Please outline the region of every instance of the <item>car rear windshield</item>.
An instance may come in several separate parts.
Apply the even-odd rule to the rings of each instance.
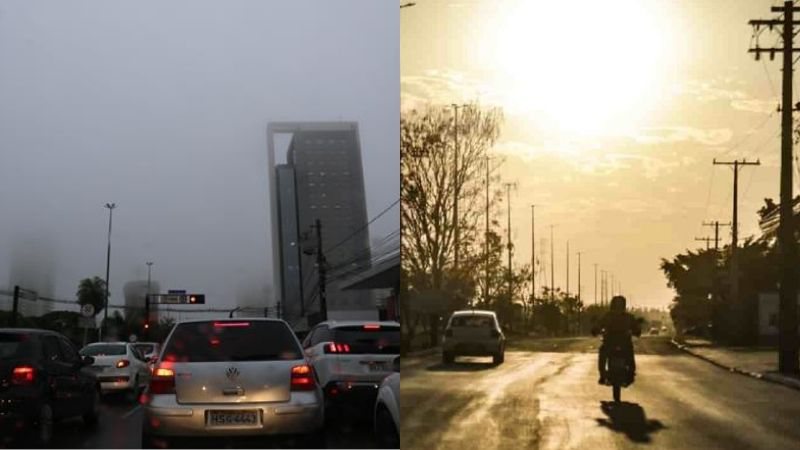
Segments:
[[[488,328],[495,328],[495,322],[493,316],[483,315],[467,315],[463,316],[455,316],[452,318],[451,325],[453,327]]]
[[[189,362],[261,361],[266,360],[293,360],[302,359],[301,349],[291,329],[284,322],[264,321],[221,321],[217,322],[191,322],[177,325],[166,345],[164,361]]]
[[[155,350],[155,346],[152,344],[137,344],[133,346],[144,354],[148,354],[153,352]]]
[[[0,360],[7,360],[33,356],[33,344],[30,338],[27,334],[15,333],[0,333]]]
[[[99,356],[122,355],[126,355],[126,350],[125,345],[115,344],[99,344],[88,346],[81,350],[80,354],[87,356]]]
[[[400,348],[400,327],[396,326],[381,326],[378,328],[368,328],[364,326],[348,326],[333,328],[333,334],[334,342],[338,344],[347,344],[350,349],[350,353],[363,354],[399,354]]]

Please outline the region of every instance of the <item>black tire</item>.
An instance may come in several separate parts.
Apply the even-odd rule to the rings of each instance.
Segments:
[[[621,400],[621,385],[617,383],[614,383],[612,387],[613,396],[614,402],[619,403]]]
[[[54,420],[53,409],[49,402],[44,402],[40,407],[37,419],[34,421],[32,429],[32,437],[34,446],[38,448],[48,448],[52,442],[54,425]]]
[[[99,415],[99,411],[101,400],[101,394],[99,386],[98,386],[93,390],[93,394],[90,406],[86,413],[83,414],[82,418],[86,426],[92,427],[96,425],[98,421]]]
[[[381,405],[376,412],[375,421],[375,428],[376,440],[380,448],[396,449],[400,447],[400,436],[391,414],[385,406]]]
[[[501,351],[500,353],[493,355],[493,363],[496,365],[502,364],[504,361],[504,351]]]
[[[443,352],[442,355],[442,362],[445,364],[451,364],[453,363],[455,359],[455,355],[449,352]]]

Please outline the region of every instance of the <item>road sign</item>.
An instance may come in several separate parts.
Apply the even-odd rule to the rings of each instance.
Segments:
[[[150,304],[205,304],[205,294],[150,294]]]
[[[81,307],[81,313],[83,317],[87,317],[88,318],[93,316],[95,311],[93,305],[86,303],[88,304],[83,304]]]

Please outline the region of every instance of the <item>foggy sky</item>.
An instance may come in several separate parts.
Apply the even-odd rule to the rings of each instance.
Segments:
[[[55,298],[73,299],[80,278],[105,275],[108,212],[102,205],[114,201],[110,303],[123,303],[122,287],[130,280],[147,278],[146,261],[153,261],[153,277],[164,288],[207,293],[207,306],[235,306],[237,292],[261,292],[272,280],[266,162],[266,127],[268,121],[358,121],[370,219],[399,197],[399,28],[397,4],[383,1],[126,1],[2,1],[0,10],[0,288],[10,284],[11,250],[15,242],[47,241],[47,251],[40,257],[51,265]],[[397,209],[374,224],[370,231],[372,239],[386,235],[400,227]]]

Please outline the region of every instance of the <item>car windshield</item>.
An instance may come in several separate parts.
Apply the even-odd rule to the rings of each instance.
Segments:
[[[121,355],[125,355],[126,353],[125,345],[117,344],[93,344],[95,345],[90,345],[81,350],[81,355],[88,356],[100,356]]]
[[[154,352],[155,348],[155,344],[137,344],[133,346],[145,355]]]
[[[0,360],[4,360],[15,359],[27,356],[31,356],[32,352],[32,343],[31,343],[28,335],[19,333],[0,333]]]
[[[336,343],[347,344],[350,348],[350,353],[363,354],[399,354],[400,344],[400,326],[384,326],[377,328],[369,328],[365,326],[356,326],[338,327],[333,329],[333,338]]]
[[[292,331],[285,323],[276,321],[228,321],[226,322],[191,322],[177,325],[166,346],[164,353],[164,361],[187,362],[210,362],[276,360],[296,360],[302,358],[302,352]]]
[[[465,315],[463,316],[454,316],[451,322],[451,327],[485,328],[495,328],[495,322],[493,316],[483,315]]]

